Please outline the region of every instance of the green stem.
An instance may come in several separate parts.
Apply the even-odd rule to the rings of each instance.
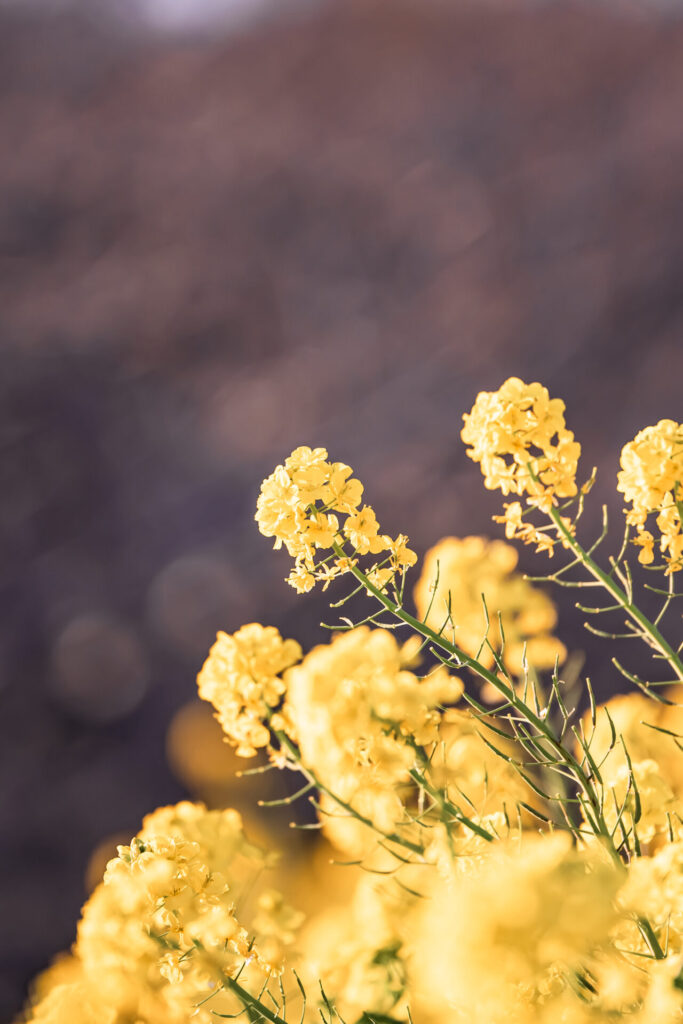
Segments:
[[[654,959],[659,960],[665,959],[665,954],[658,940],[650,922],[644,917],[637,917],[638,925],[642,935],[651,951]]]
[[[656,648],[671,666],[679,679],[683,680],[683,661],[662,635],[656,625],[649,620],[629,599],[626,593],[611,576],[600,568],[572,534],[563,521],[557,509],[551,508],[548,513],[563,540],[573,553],[586,568],[596,581],[600,582],[632,621],[636,623],[649,640],[652,647]]]
[[[235,980],[231,978],[226,978],[224,982],[224,987],[234,993],[244,1005],[246,1009],[252,1009],[261,1015],[272,1024],[288,1024],[285,1020],[266,1006],[256,997],[250,993]],[[221,1016],[221,1014],[216,1014],[216,1016]]]
[[[494,836],[483,827],[469,818],[440,791],[427,780],[424,774],[414,769],[408,772],[418,786],[422,787],[437,803],[445,813],[450,814],[454,820],[464,825],[480,837],[489,842],[494,841]]]

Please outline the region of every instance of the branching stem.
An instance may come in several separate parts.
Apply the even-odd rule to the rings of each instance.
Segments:
[[[662,635],[656,624],[650,621],[627,594],[611,576],[602,570],[576,539],[563,521],[557,509],[551,508],[548,513],[563,541],[575,556],[594,578],[598,582],[610,593],[616,603],[639,628],[650,643],[670,665],[679,679],[683,681],[683,662],[680,657]]]

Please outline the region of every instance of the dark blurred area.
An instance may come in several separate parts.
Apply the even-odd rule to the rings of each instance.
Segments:
[[[391,1],[312,4],[235,30],[155,34],[84,9],[45,13],[37,7],[0,6],[0,125],[1,567],[0,671],[1,851],[0,1018],[12,1017],[32,975],[72,941],[90,852],[106,835],[135,832],[143,813],[188,793],[165,762],[165,733],[176,710],[194,696],[194,678],[217,630],[265,620],[305,643],[318,641],[326,607],[320,593],[298,598],[283,582],[289,561],[258,534],[252,515],[260,481],[298,443],[322,445],[355,468],[387,532],[406,531],[420,553],[444,534],[494,533],[500,497],[486,492],[458,437],[462,418],[479,390],[495,388],[510,374],[541,381],[568,403],[568,422],[584,445],[583,470],[600,467],[587,527],[596,528],[602,500],[618,520],[621,506],[614,484],[620,448],[637,430],[664,417],[680,418],[683,363],[683,21],[644,5],[478,4]],[[588,644],[592,680],[603,695],[624,687],[599,639]],[[570,648],[588,645],[570,598],[558,594],[561,635]],[[524,551],[524,567],[542,568]]]

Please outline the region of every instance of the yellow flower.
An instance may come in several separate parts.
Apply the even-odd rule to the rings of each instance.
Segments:
[[[561,996],[568,987],[566,979],[583,970],[588,958],[608,946],[610,930],[619,918],[614,899],[623,880],[622,872],[603,859],[575,850],[566,832],[535,837],[527,832],[521,840],[495,842],[484,856],[468,858],[465,869],[456,861],[451,878],[437,883],[430,899],[423,901],[423,916],[417,923],[418,939],[415,957],[424,992],[439,992],[445,1014],[449,1005],[455,1012],[445,1018],[481,1024],[508,1021],[521,1022],[581,1021],[581,998],[575,999],[573,1014],[565,1016],[550,1004],[547,1017],[543,1012],[542,1003]]]
[[[197,679],[199,696],[215,705],[217,717],[229,742],[236,747],[237,755],[245,757],[253,756],[258,748],[268,746],[271,732],[265,723],[270,710],[280,703],[286,687],[279,675],[301,658],[300,644],[293,640],[283,640],[276,628],[253,623],[242,627],[233,635],[220,632]]]
[[[407,567],[414,565],[417,561],[417,554],[408,547],[408,537],[402,533],[394,540],[388,536],[384,535],[382,539],[384,543],[385,549],[389,551],[392,565],[396,568]]]
[[[435,631],[443,630],[446,637],[453,640],[468,654],[490,668],[495,664],[494,652],[484,643],[487,627],[482,595],[485,599],[489,615],[488,639],[495,652],[502,647],[502,638],[498,616],[500,612],[505,640],[503,659],[510,671],[520,672],[525,642],[528,662],[538,669],[553,667],[557,658],[563,662],[567,651],[561,642],[550,635],[557,618],[555,608],[550,598],[515,571],[518,559],[516,549],[500,540],[489,541],[477,535],[463,538],[447,537],[425,554],[423,571],[413,593],[419,616]]]
[[[310,515],[306,523],[306,539],[307,543],[316,547],[325,548],[330,548],[338,534],[339,524],[337,517],[320,512],[316,512]]]
[[[325,484],[328,476],[327,467],[327,451],[323,448],[312,449],[305,446],[301,446],[293,451],[285,461],[285,467],[295,486],[307,493],[312,500],[323,496]]]
[[[641,564],[648,565],[654,561],[654,542],[655,538],[651,532],[642,528],[633,542],[636,546],[642,547],[638,557]]]
[[[299,593],[305,593],[310,591],[314,586],[317,578],[310,572],[302,560],[297,560],[295,567],[285,579]]]
[[[662,703],[638,693],[617,696],[597,708],[595,727],[593,729],[590,715],[586,715],[583,722],[584,735],[590,736],[591,755],[598,765],[613,808],[615,802],[609,790],[619,790],[624,798],[628,773],[628,759],[624,748],[626,748],[638,780],[644,780],[647,802],[643,798],[641,812],[647,814],[647,807],[652,808],[651,820],[659,802],[658,791],[665,803],[671,794],[665,795],[658,782],[674,793],[679,813],[683,810],[683,757],[676,737],[683,733],[683,706],[680,702],[683,692],[679,686],[662,694],[670,703]],[[677,832],[681,826],[675,816],[675,809],[669,806],[673,831]],[[660,814],[658,820],[661,834],[666,830],[666,816]],[[645,771],[635,769],[640,764],[645,765]],[[639,834],[644,841],[639,824]],[[576,753],[581,756],[579,746]]]
[[[390,578],[415,563],[417,557],[408,547],[408,538],[401,534],[396,540],[382,533],[374,511],[368,504],[359,509],[363,491],[362,483],[352,477],[352,468],[342,463],[330,463],[325,448],[299,447],[263,482],[257,504],[256,518],[261,533],[274,539],[274,547],[284,546],[296,562],[286,581],[299,592],[308,592],[319,579],[326,586],[339,575],[349,571],[356,562],[355,556],[389,551],[391,563]],[[333,567],[329,566],[330,556],[317,560],[318,551],[336,551]],[[354,550],[348,555],[344,549],[348,541]],[[341,527],[339,515],[346,517]]]
[[[329,644],[318,645],[284,675],[287,691],[282,717],[299,743],[302,761],[332,792],[358,809],[364,806],[369,817],[390,805],[389,819],[392,828],[402,808],[394,787],[411,782],[408,772],[415,759],[411,741],[424,746],[437,741],[442,705],[455,702],[462,691],[462,683],[440,667],[422,680],[403,667],[403,651],[390,632],[360,627],[336,635]]]
[[[444,791],[449,800],[458,805],[464,801],[470,816],[481,818],[505,814],[507,808],[508,817],[516,818],[514,808],[519,800],[530,802],[529,788],[509,761],[493,751],[481,736],[486,736],[486,721],[476,717],[469,711],[450,708],[444,715],[439,731],[437,753],[432,760],[429,772],[430,782]],[[498,748],[519,761],[520,749],[499,737],[497,741]],[[466,832],[466,840],[471,841],[472,835]]]
[[[350,467],[342,463],[332,463],[327,481],[327,490],[325,496],[325,501],[341,513],[352,513],[359,506],[363,493],[363,484],[358,480],[350,477],[352,471]]]
[[[303,1019],[308,1024],[320,1023],[321,1015],[327,1020],[325,1004],[320,995],[321,989],[332,999],[335,1009],[335,1019],[348,1022],[406,1020],[406,968],[399,926],[412,902],[406,892],[378,881],[377,876],[359,872],[360,877],[350,899],[337,907],[329,907],[317,914],[304,930],[301,945],[301,966],[297,969],[309,994],[308,1006]],[[392,905],[398,903],[396,914]]]
[[[639,559],[644,565],[654,561],[654,536],[645,526],[649,515],[655,514],[660,536],[659,547],[667,564],[667,573],[683,570],[683,531],[681,521],[681,509],[683,505],[683,425],[671,420],[665,419],[639,432],[634,440],[625,445],[621,454],[621,470],[618,474],[618,487],[632,507],[627,513],[627,523],[636,527],[637,534],[634,543],[641,547]]]
[[[616,834],[618,817],[622,817],[625,832],[635,829],[641,844],[649,844],[658,836],[665,837],[670,827],[677,831],[678,819],[683,807],[680,800],[676,800],[673,791],[662,775],[658,763],[652,758],[619,767],[613,774],[606,787],[604,817],[611,830]]]
[[[384,548],[384,539],[378,536],[379,527],[374,510],[366,504],[357,514],[349,516],[344,525],[344,533],[358,554],[376,553]]]
[[[463,441],[471,446],[466,454],[480,464],[485,477],[485,486],[490,489],[500,488],[504,493],[527,494],[537,503],[550,500],[554,497],[571,497],[577,493],[576,472],[580,446],[565,426],[564,403],[559,399],[550,399],[547,389],[538,383],[527,384],[518,378],[508,378],[497,392],[480,392],[471,413],[464,416],[465,425],[461,434]]]
[[[221,990],[222,980],[239,972],[241,983],[257,993],[281,964],[276,921],[269,922],[263,947],[278,957],[271,962],[259,947],[261,919],[254,919],[251,934],[236,917],[235,902],[240,901],[240,916],[244,910],[244,896],[273,861],[245,839],[240,815],[234,810],[208,811],[203,805],[184,802],[148,814],[138,835],[109,862],[103,880],[84,907],[69,968],[39,1000],[30,1019],[40,1024],[117,1024],[126,1021],[148,1024],[183,1024],[190,1019],[207,1024],[215,1019],[214,1012],[232,1014],[241,1008],[233,996]],[[213,987],[217,993],[209,1008],[197,1008]],[[301,921],[289,913],[287,939]],[[278,917],[287,918],[284,907]]]
[[[394,572],[391,568],[374,565],[366,573],[368,582],[374,586],[378,590],[385,593],[387,588],[394,576]],[[367,593],[372,593],[368,589]]]

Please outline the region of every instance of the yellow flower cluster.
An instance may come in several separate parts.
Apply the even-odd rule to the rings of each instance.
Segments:
[[[275,627],[253,623],[244,626],[232,635],[220,632],[197,679],[200,698],[211,702],[217,711],[216,716],[229,742],[235,747],[238,756],[249,757],[270,743],[270,732],[265,722],[271,712],[281,701],[285,686],[279,675],[301,658],[301,648],[295,640],[283,639]]]
[[[557,618],[555,607],[550,598],[515,571],[519,555],[514,547],[498,540],[490,541],[476,535],[463,538],[446,537],[426,553],[421,576],[413,592],[418,614],[433,629],[453,641],[463,650],[490,669],[495,663],[493,651],[502,648],[502,638],[498,616],[500,612],[505,642],[502,658],[507,668],[514,673],[521,672],[524,651],[529,664],[538,669],[552,668],[558,659],[561,663],[567,655],[564,645],[551,634]],[[489,610],[488,633],[482,595]],[[486,635],[490,646],[483,644]]]
[[[639,559],[642,564],[651,564],[654,560],[655,537],[646,527],[648,516],[656,513],[656,522],[660,535],[659,546],[670,573],[683,570],[683,425],[667,418],[637,433],[634,440],[625,445],[621,454],[621,470],[618,474],[618,487],[632,507],[627,513],[627,523],[636,527],[637,535],[635,542],[641,548]]]
[[[209,811],[202,805],[186,803],[161,809],[145,818],[141,832],[108,863],[104,879],[84,907],[72,961],[65,980],[59,976],[28,1019],[46,1024],[139,1022],[143,1024],[184,1024],[212,988],[218,993],[206,1010],[197,1010],[193,1020],[207,1023],[215,1019],[212,1011],[233,1012],[240,1006],[229,992],[219,992],[224,979],[239,972],[242,984],[260,987],[280,965],[277,959],[290,937],[285,934],[279,944],[272,940],[279,934],[274,918],[261,903],[257,908],[254,933],[264,928],[263,948],[237,919],[235,907],[239,901],[241,917],[246,910],[244,897],[270,859],[246,841],[240,816],[233,810]],[[268,947],[276,954],[275,963],[264,956],[263,950]],[[271,896],[269,905],[283,913]]]
[[[652,856],[637,858],[630,867],[628,882],[623,895],[623,903],[637,913],[646,916],[672,955],[683,955],[683,843],[680,839],[661,846]]]
[[[450,709],[445,713],[439,736],[439,742],[430,764],[428,776],[430,781],[441,789],[454,805],[460,804],[469,809],[469,816],[483,822],[490,820],[496,825],[507,812],[508,817],[516,817],[516,805],[521,799],[531,803],[529,790],[509,761],[495,753],[482,739],[482,733],[486,735],[485,725],[468,710]],[[510,742],[498,737],[498,749],[511,755],[514,751]]]
[[[657,837],[663,837],[670,828],[677,833],[681,832],[680,814],[683,808],[667,781],[662,777],[660,767],[653,758],[640,761],[636,761],[617,769],[612,778],[606,778],[607,788],[607,799],[605,805],[605,819],[609,827],[616,832],[619,818],[623,821],[624,832],[635,829],[640,844],[650,844]]]
[[[350,897],[314,915],[300,936],[298,970],[309,992],[317,993],[320,978],[325,992],[345,1020],[386,1017],[436,1024],[613,1024],[623,1018],[638,1024],[679,1024],[683,1019],[683,998],[674,983],[681,970],[681,929],[683,922],[683,854],[679,843],[669,844],[654,856],[636,859],[629,867],[614,865],[597,844],[578,849],[566,833],[533,834],[529,830],[442,861],[438,873],[426,864],[403,864],[393,873],[361,874]],[[646,957],[636,918],[645,913],[652,922],[666,954],[660,962]],[[324,1002],[312,999],[305,1020],[318,1019]]]
[[[283,725],[299,745],[302,762],[331,791],[385,831],[391,831],[406,818],[398,789],[410,781],[408,773],[415,760],[412,743],[425,747],[437,741],[442,705],[456,702],[462,691],[462,683],[440,666],[422,680],[402,665],[404,655],[391,632],[361,627],[336,635],[329,644],[317,646],[286,675],[287,693],[282,715]],[[339,809],[330,807],[330,816],[324,823],[333,832],[341,821]]]
[[[342,463],[331,463],[325,448],[299,447],[263,482],[257,504],[256,518],[261,534],[275,538],[274,548],[285,547],[296,563],[287,580],[298,592],[308,592],[318,580],[326,586],[337,576],[350,570],[359,556],[384,554],[384,559],[371,567],[368,574],[372,582],[382,590],[395,575],[416,562],[416,555],[408,547],[408,537],[401,535],[395,539],[381,533],[373,508],[367,505],[360,506],[363,490],[362,483],[351,476],[352,468]],[[338,516],[346,516],[342,525]],[[322,558],[318,558],[321,552],[329,552]],[[353,549],[347,554],[346,543]]]
[[[554,497],[571,497],[577,493],[576,475],[580,446],[566,427],[564,415],[565,403],[559,399],[551,399],[547,389],[538,383],[527,384],[518,378],[511,377],[495,392],[480,392],[470,413],[463,416],[465,424],[461,433],[462,440],[471,446],[467,453],[473,460],[480,463],[487,489],[501,489],[503,493],[526,494],[540,507],[549,507]]]
[[[612,1019],[589,1013],[590,988],[577,997],[571,985],[587,974],[609,945],[610,932],[620,919],[615,900],[623,879],[621,873],[596,853],[575,850],[565,833],[535,837],[528,834],[520,841],[499,842],[483,857],[468,859],[465,869],[458,862],[450,877],[437,882],[417,921],[418,939],[414,962],[420,981],[413,1011],[420,1009],[435,1020],[484,1024],[510,1021],[514,1024],[589,1023]],[[639,968],[629,968],[637,977]]]
[[[565,833],[534,835],[529,831],[460,854],[436,873],[429,865],[403,864],[393,874],[360,874],[353,891],[340,905],[317,912],[300,935],[298,970],[309,992],[318,992],[317,978],[344,1020],[391,1018],[437,1024],[613,1024],[623,1018],[638,1024],[679,1024],[683,1018],[683,1000],[674,982],[681,969],[680,937],[683,879],[681,845],[672,843],[654,857],[638,859],[629,869],[612,864],[600,847],[576,848]],[[635,919],[646,912],[665,945],[668,924],[671,936],[664,960],[646,959]],[[325,1002],[313,998],[304,1018],[317,1020]]]
[[[676,737],[683,731],[683,706],[677,702],[681,697],[681,690],[674,687],[665,699],[671,703],[657,702],[639,694],[620,695],[596,710],[595,728],[591,727],[590,716],[584,717],[583,734],[590,736],[591,756],[598,763],[606,794],[604,817],[613,828],[619,814],[623,814],[625,829],[636,829],[641,849],[651,851],[658,848],[670,835],[683,838],[683,757]]]
[[[581,449],[572,432],[566,428],[564,415],[565,403],[559,399],[551,399],[547,389],[538,383],[527,384],[518,378],[512,376],[496,392],[480,392],[470,413],[465,415],[461,438],[469,446],[467,453],[470,458],[479,463],[488,489],[500,489],[505,494],[526,495],[527,504],[548,511],[557,499],[577,495],[576,472]],[[521,502],[505,503],[505,515],[494,519],[505,523],[507,539],[518,538],[552,554],[554,543],[553,538],[524,520]]]
[[[372,1020],[406,1019],[407,995],[406,965],[403,950],[404,943],[390,912],[390,904],[403,916],[414,901],[395,884],[378,882],[378,876],[359,871],[358,879],[349,899],[337,906],[325,908],[310,921],[301,936],[301,970],[306,989],[314,995],[308,1008],[308,1020],[320,1022],[320,1011],[326,1009],[321,1000],[315,998],[321,984],[325,992],[332,994],[340,1020],[357,1021],[366,1019],[365,1014]]]
[[[150,814],[137,837],[108,865],[105,880],[85,907],[73,955],[48,973],[27,1019],[37,1024],[201,1024],[241,1012],[241,1002],[220,983],[239,972],[239,983],[256,996],[279,968],[288,1003],[282,1019],[313,1024],[332,1004],[343,1020],[414,1020],[423,1024],[614,1024],[623,1017],[635,1024],[682,1024],[683,1008],[679,983],[683,951],[683,838],[669,842],[659,824],[650,850],[623,867],[612,863],[598,841],[576,847],[567,834],[508,827],[517,800],[529,798],[519,775],[481,740],[479,716],[453,709],[432,719],[435,697],[403,664],[413,652],[400,649],[391,634],[364,628],[340,636],[286,672],[288,713],[314,735],[308,753],[320,774],[338,785],[345,774],[371,793],[398,788],[403,764],[402,728],[431,744],[429,779],[450,801],[472,807],[472,816],[502,837],[491,843],[456,838],[454,858],[438,825],[423,812],[407,834],[433,838],[425,856],[397,863],[384,848],[372,872],[337,867],[339,883],[325,876],[309,899],[314,911],[307,923],[272,889],[251,890],[268,859],[246,841],[238,814],[185,803]],[[618,698],[610,704],[612,721],[631,743],[643,792],[648,757],[657,744],[657,733],[639,724],[647,699]],[[607,779],[615,779],[626,762],[622,745],[613,745],[607,716],[599,708],[593,750]],[[650,959],[636,920],[646,915],[665,954],[660,961]],[[674,730],[678,710],[665,705],[654,713]],[[305,1004],[288,965],[294,966],[308,995]],[[382,824],[396,829],[400,802]],[[344,896],[346,872],[352,872],[351,894]],[[641,821],[649,821],[646,795]],[[315,876],[308,871],[305,884],[310,890]],[[397,703],[387,705],[393,687]]]

